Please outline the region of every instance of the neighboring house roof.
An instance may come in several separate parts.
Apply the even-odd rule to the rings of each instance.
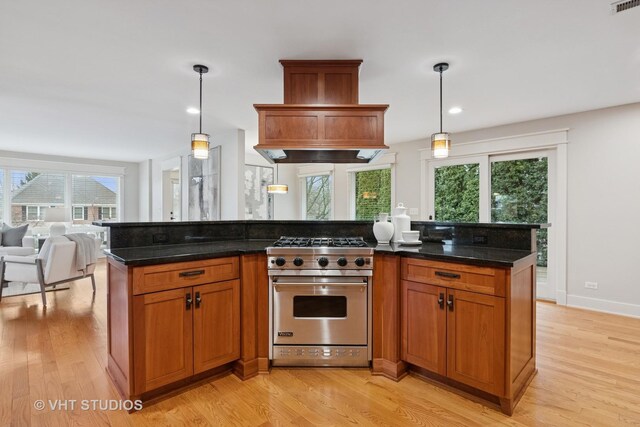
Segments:
[[[64,203],[65,176],[56,174],[40,174],[16,190],[15,194],[12,198],[12,204],[23,205],[52,205]],[[74,176],[72,180],[72,205],[116,205],[116,193],[91,177],[85,176]]]

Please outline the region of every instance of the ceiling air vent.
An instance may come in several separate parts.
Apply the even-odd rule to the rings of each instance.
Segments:
[[[632,8],[640,6],[640,0],[626,0],[624,1],[620,1],[612,3],[611,6],[612,13],[617,13],[625,11]]]

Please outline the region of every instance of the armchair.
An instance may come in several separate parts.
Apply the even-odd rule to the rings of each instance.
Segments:
[[[84,270],[79,270],[76,261],[76,242],[68,240],[65,236],[55,236],[47,239],[38,255],[24,256],[3,255],[0,265],[0,301],[2,296],[2,286],[6,282],[17,282],[40,283],[43,305],[47,305],[45,288],[50,286],[54,287],[59,284],[84,278],[91,278],[94,293],[96,289],[94,275],[95,263],[87,265]],[[100,247],[100,240],[94,238],[95,250]]]

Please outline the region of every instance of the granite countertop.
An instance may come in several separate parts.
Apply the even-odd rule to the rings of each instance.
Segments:
[[[206,259],[227,256],[233,256],[264,252],[266,248],[272,245],[273,239],[267,240],[224,240],[204,243],[168,245],[107,249],[105,253],[114,259],[126,265],[137,266]],[[512,267],[515,262],[529,255],[529,251],[504,249],[479,246],[466,246],[432,243],[424,243],[420,246],[405,246],[393,243],[389,245],[379,245],[375,242],[368,242],[374,249],[376,253],[391,253],[399,255],[427,259],[464,263],[483,266]]]

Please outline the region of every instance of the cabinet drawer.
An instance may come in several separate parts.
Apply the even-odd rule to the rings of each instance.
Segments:
[[[200,261],[186,262],[140,267],[134,269],[133,276],[133,291],[135,295],[209,283],[231,280],[239,278],[239,266],[238,257],[227,257]]]
[[[506,269],[473,266],[443,262],[409,258],[403,258],[401,268],[402,279],[406,280],[451,288],[499,296],[505,296],[506,281],[508,276]]]

